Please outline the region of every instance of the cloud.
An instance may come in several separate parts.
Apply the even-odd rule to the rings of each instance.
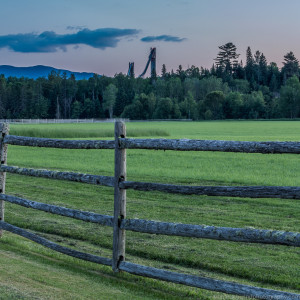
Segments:
[[[161,35],[159,36],[148,36],[141,38],[141,41],[144,42],[153,42],[157,41],[172,42],[181,42],[187,39],[185,38],[180,38],[175,36],[165,35]]]
[[[58,34],[52,31],[46,31],[39,34],[33,33],[4,35],[0,37],[0,48],[8,48],[16,52],[40,52],[44,53],[49,52],[55,52],[60,49],[66,51],[68,45],[76,46],[80,44],[86,45],[103,50],[109,47],[116,47],[121,38],[126,37],[132,37],[139,33],[139,30],[133,29],[103,28],[91,30],[85,28],[75,33],[69,34]]]
[[[69,30],[73,31],[76,30],[74,31],[86,29],[88,27],[84,26],[67,26],[66,29]]]

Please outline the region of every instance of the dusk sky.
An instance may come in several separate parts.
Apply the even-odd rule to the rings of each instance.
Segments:
[[[300,0],[250,0],[120,0],[53,0],[49,1],[33,0],[0,0],[0,65],[27,66],[42,65],[82,72],[93,72],[110,76],[120,72],[127,73],[128,62],[135,62],[135,75],[142,73],[151,47],[157,47],[157,70],[160,75],[162,63],[166,65],[167,71],[176,70],[180,63],[184,69],[192,65],[210,68],[218,53],[218,46],[231,42],[235,44],[241,60],[245,61],[246,48],[250,46],[253,54],[257,50],[263,52],[269,62],[274,61],[281,67],[284,55],[291,50],[300,60]]]

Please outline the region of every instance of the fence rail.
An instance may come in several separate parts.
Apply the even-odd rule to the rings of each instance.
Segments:
[[[176,194],[193,195],[221,196],[232,197],[263,198],[299,199],[300,199],[300,187],[288,186],[197,186],[175,185],[143,182],[123,181],[118,181],[118,187],[125,190],[127,189],[131,189],[143,191],[157,191]],[[83,183],[114,187],[114,177],[86,174],[73,172],[53,171],[54,170],[24,168],[15,166],[1,165],[0,168],[0,172],[5,172],[29,176],[53,179],[79,182]]]
[[[299,294],[284,292],[268,289],[261,288],[219,280],[203,277],[189,275],[167,271],[151,267],[142,266],[140,265],[127,262],[121,262],[119,267],[120,269],[129,273],[141,276],[177,283],[209,290],[212,291],[221,292],[229,294],[233,294],[243,296],[259,299],[264,299],[291,300],[295,299],[299,300],[300,295]]]
[[[274,244],[279,244],[300,247],[300,233],[271,230],[246,228],[216,227],[217,226],[198,225],[174,223],[153,221],[138,219],[123,219],[121,223],[120,227],[124,229],[139,232],[155,234],[171,235],[178,236],[199,238],[219,240],[224,240],[238,242],[240,242]]]
[[[163,270],[151,267],[144,266],[137,264],[121,261],[118,268],[123,271],[140,276],[163,280],[165,281],[177,283],[209,290],[219,292],[251,297],[258,299],[280,299],[284,300],[289,299],[299,299],[299,294],[284,292],[268,289],[261,288],[225,281],[178,273]],[[108,266],[112,266],[112,259],[81,252],[62,246],[30,232],[2,221],[0,224],[0,228],[26,238],[53,250],[76,258]]]
[[[27,137],[11,135],[7,135],[4,139],[4,143],[14,145],[24,146],[39,147],[55,148],[72,149],[115,149],[115,142],[108,140],[69,140],[55,139],[41,138]]]
[[[244,142],[222,141],[143,139],[127,139],[125,124],[121,122],[115,122],[115,139],[111,141],[68,141],[53,139],[32,138],[9,135],[8,124],[1,124],[0,149],[1,158],[0,167],[0,230],[6,230],[22,236],[51,249],[80,259],[111,266],[115,272],[124,271],[134,274],[225,293],[247,296],[259,299],[300,299],[300,294],[290,293],[255,287],[224,281],[177,273],[139,265],[131,263],[125,261],[125,236],[126,230],[149,233],[241,242],[277,244],[300,247],[300,233],[260,229],[222,227],[162,222],[138,219],[126,219],[126,189],[133,189],[147,191],[158,191],[172,193],[218,196],[266,198],[300,199],[300,187],[258,186],[185,186],[155,183],[126,181],[126,149],[155,149],[185,151],[211,151],[257,153],[281,153],[300,154],[300,142]],[[18,227],[4,222],[4,205],[5,201],[26,207],[102,225],[113,227],[113,252],[112,259],[92,255],[61,246]],[[52,205],[29,200],[5,194],[5,180],[6,172],[23,175],[63,180],[114,187],[114,216],[109,216]],[[6,165],[6,158],[7,144],[25,146],[77,149],[115,149],[115,177],[94,175],[71,172],[64,172],[40,169],[23,168]]]
[[[120,148],[133,149],[142,149],[165,150],[188,151],[210,151],[233,152],[251,153],[274,154],[281,154],[285,153],[290,154],[300,154],[300,142],[259,142],[237,141],[229,141],[207,140],[196,140],[160,139],[133,139],[119,138]]]
[[[256,243],[275,244],[287,245],[291,246],[300,247],[300,233],[271,230],[246,228],[241,228],[221,227],[202,225],[185,224],[165,222],[152,221],[140,219],[121,219],[123,220],[118,220],[120,229],[138,232],[156,234],[189,237],[240,242]],[[6,201],[15,204],[25,207],[47,212],[88,222],[96,223],[105,226],[114,227],[114,217],[106,215],[90,212],[72,209],[59,206],[42,203],[13,196],[12,195],[0,194],[0,200]]]
[[[1,165],[0,168],[0,172],[5,172],[29,176],[45,178],[63,180],[72,181],[90,184],[106,186],[110,187],[114,187],[114,177],[87,174],[72,172],[53,171],[44,169],[23,168],[15,166]]]
[[[24,237],[35,242],[53,250],[64,254],[84,260],[110,266],[112,265],[112,260],[107,258],[93,255],[77,251],[57,244],[44,238],[18,227],[2,221],[0,223],[0,228],[7,231],[11,232]]]
[[[300,199],[300,187],[286,186],[197,186],[175,185],[155,183],[141,182],[124,181],[119,183],[119,186],[125,189],[131,189],[143,191],[157,191],[176,194],[193,195],[223,196],[230,197],[262,198],[271,198],[294,199]]]
[[[237,141],[202,140],[197,140],[159,139],[131,139],[122,137],[118,137],[118,148],[123,149],[139,149],[162,150],[187,151],[208,151],[231,152],[251,153],[274,154],[300,154],[300,142],[259,142]],[[68,140],[44,138],[27,137],[11,135],[6,135],[3,142],[6,144],[24,146],[56,148],[73,149],[115,149],[115,140]]]
[[[113,227],[113,217],[111,216],[99,214],[78,210],[42,203],[13,196],[4,194],[0,194],[0,200],[6,201],[15,204],[25,207],[34,209],[59,215],[76,219],[88,222],[96,223],[100,224],[104,226],[108,226]]]
[[[36,124],[65,123],[113,123],[117,121],[118,120],[122,120],[127,122],[130,120],[128,119],[0,119],[0,123],[4,123],[21,124]]]

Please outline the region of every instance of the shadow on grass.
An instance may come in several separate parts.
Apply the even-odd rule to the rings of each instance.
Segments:
[[[153,297],[153,299],[172,299],[176,300],[183,299],[199,299],[204,300],[213,299],[209,296],[200,296],[201,290],[197,293],[194,288],[180,286],[151,279],[140,277],[125,273],[113,273],[110,267],[90,263],[71,258],[61,254],[54,253],[50,253],[51,250],[37,248],[32,250],[27,246],[23,247],[11,238],[9,240],[1,239],[1,249],[14,253],[13,256],[19,255],[36,263],[47,265],[60,269],[64,270],[87,277],[89,280],[96,281],[101,281],[102,284],[112,284],[118,289],[121,287],[136,295],[137,294],[142,294],[146,296]],[[7,295],[11,295],[12,299],[27,299],[18,293],[3,287]],[[204,293],[209,293],[211,292],[204,291]]]

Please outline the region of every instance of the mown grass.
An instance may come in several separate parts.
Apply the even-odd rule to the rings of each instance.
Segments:
[[[239,297],[230,296],[124,274],[114,275],[108,267],[97,266],[61,255],[6,232],[0,243],[0,269],[7,269],[0,277],[0,291],[8,299],[35,299],[114,299],[116,295],[122,299],[239,299]],[[241,243],[162,236],[127,232],[127,260],[134,262],[175,271],[228,280],[277,289],[300,292],[299,248],[282,246]],[[270,155],[227,153],[154,151],[140,150],[127,150],[128,180],[151,181],[183,184],[266,185],[299,185],[300,178],[298,155]],[[299,200],[267,199],[246,199],[240,198],[172,195],[154,192],[127,191],[127,217],[165,221],[235,227],[250,227],[300,232],[299,220],[300,214]],[[6,203],[6,221],[39,233],[57,242],[79,250],[110,257],[112,245],[112,229],[23,208]],[[169,138],[225,139],[230,140],[299,140],[300,122],[200,122],[196,123],[168,122],[127,123],[128,130],[163,129],[170,133]],[[113,192],[111,188],[98,187],[76,183],[26,177],[8,174],[6,193],[42,202],[106,214],[113,215]],[[9,146],[8,164],[30,167],[77,171],[94,174],[113,175],[113,150],[70,150],[33,148]],[[26,281],[20,274],[20,269],[28,269],[33,279]],[[60,279],[57,274],[63,274],[70,281]],[[16,282],[13,286],[7,278],[13,277]],[[82,128],[101,125],[87,124]],[[113,124],[103,124],[108,128],[112,128]],[[49,281],[45,278],[49,271]],[[93,283],[87,284],[86,278]]]

